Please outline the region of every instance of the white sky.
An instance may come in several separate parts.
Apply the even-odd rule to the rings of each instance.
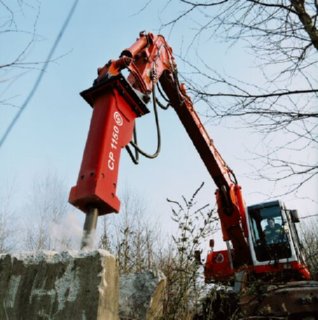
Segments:
[[[52,172],[63,178],[70,189],[76,182],[91,115],[91,108],[79,95],[80,91],[89,88],[96,76],[97,67],[103,66],[109,59],[118,57],[121,51],[132,44],[142,30],[157,32],[162,20],[159,15],[168,16],[173,12],[163,11],[163,2],[153,2],[144,10],[139,12],[146,1],[100,1],[80,1],[76,11],[55,54],[58,59],[49,65],[42,82],[34,97],[0,151],[0,177],[3,190],[8,185],[14,185],[14,207],[23,215],[21,208],[30,194],[35,177]],[[135,191],[144,198],[148,208],[147,214],[150,220],[154,218],[162,223],[163,229],[173,230],[170,219],[170,208],[165,198],[180,199],[182,194],[189,198],[203,180],[205,185],[202,195],[202,204],[214,201],[215,187],[195,149],[192,145],[173,110],[160,113],[162,138],[162,152],[157,160],[142,159],[140,166],[133,165],[124,150],[122,154],[119,176],[119,195],[127,187]],[[208,126],[208,130],[224,158],[235,172],[244,191],[247,205],[269,200],[268,194],[281,192],[270,183],[250,180],[248,176],[253,170],[245,160],[252,156],[246,150],[252,150],[260,143],[259,138],[244,130],[233,129],[230,122],[228,126]],[[36,29],[38,36],[28,53],[26,61],[43,61],[47,54],[71,6],[73,1],[48,1],[43,0]],[[240,46],[228,49],[212,40],[205,47],[205,58],[210,58],[211,66],[220,70],[229,70],[237,75],[249,69],[249,78],[253,76],[249,58]],[[15,97],[11,101],[19,106],[30,90],[39,71],[33,70],[17,81],[7,90],[0,84],[0,93],[9,97]],[[139,134],[139,141],[150,151],[155,149],[156,143],[154,121],[152,114],[146,119],[141,119],[138,127],[144,127]],[[177,54],[187,40],[187,26],[181,23],[170,35],[167,30],[162,31]],[[4,61],[25,46],[25,36],[21,35],[13,41],[11,36],[3,35],[1,42],[8,44],[1,48]],[[317,213],[317,203],[287,195],[284,200],[289,207],[299,209],[303,215]],[[5,130],[16,109],[0,107],[0,135]],[[302,196],[316,198],[317,184],[313,183],[304,188]],[[25,28],[25,21],[34,16],[32,9],[26,9],[22,15],[20,28]],[[197,63],[194,55],[192,62]]]

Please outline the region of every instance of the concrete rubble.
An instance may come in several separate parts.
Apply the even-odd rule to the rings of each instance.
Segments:
[[[153,320],[160,319],[162,314],[162,301],[166,284],[166,279],[162,272],[158,271],[148,271],[144,272],[124,275],[120,276],[120,287],[119,310],[120,319],[123,320],[144,320],[142,319]]]

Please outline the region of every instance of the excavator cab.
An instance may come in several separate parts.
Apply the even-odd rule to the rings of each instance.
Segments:
[[[250,264],[246,267],[257,277],[261,277],[268,276],[275,273],[279,277],[297,280],[310,280],[310,274],[305,262],[302,245],[297,231],[296,224],[299,220],[297,210],[288,210],[281,201],[277,200],[247,207],[246,213],[248,233],[248,244],[250,249],[251,259]],[[240,253],[235,252],[228,242],[229,245],[227,250],[217,251],[212,250],[208,253],[205,265],[205,280],[207,283],[215,281],[225,282],[229,280],[234,280],[235,273],[241,269],[235,263],[235,256]]]
[[[254,254],[253,260],[256,264],[265,262],[276,261],[276,262],[282,259],[290,259],[292,255],[291,246],[288,237],[288,231],[289,229],[286,217],[280,205],[279,201],[269,203],[256,205],[248,208],[248,212],[250,228],[250,231],[252,243],[250,245]]]
[[[302,248],[295,223],[299,222],[298,216],[296,210],[287,210],[285,205],[279,200],[255,205],[247,207],[247,211],[249,234],[249,243],[253,265],[256,272],[262,272],[266,271],[270,272],[281,271],[284,269],[293,269],[304,268],[304,259],[301,251]]]

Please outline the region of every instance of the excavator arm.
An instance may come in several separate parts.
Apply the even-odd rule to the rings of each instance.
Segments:
[[[218,151],[195,110],[192,102],[187,93],[184,85],[179,83],[176,64],[170,47],[163,36],[159,35],[141,33],[136,42],[130,47],[122,52],[119,59],[110,61],[102,68],[98,69],[98,77],[91,88],[82,92],[83,98],[93,107],[93,113],[77,184],[71,190],[69,200],[72,204],[87,214],[84,231],[89,234],[96,226],[97,216],[119,211],[120,203],[116,193],[120,155],[122,149],[129,144],[132,139],[136,118],[146,115],[149,111],[146,105],[158,82],[161,86],[187,132],[217,187],[216,196],[218,209],[224,240],[231,241],[235,252],[237,265],[247,264],[250,256],[246,239],[247,231],[244,202],[242,197],[241,190],[232,171],[223,159]],[[127,69],[130,73],[126,79],[121,73],[122,69]],[[84,240],[83,247],[87,244]]]

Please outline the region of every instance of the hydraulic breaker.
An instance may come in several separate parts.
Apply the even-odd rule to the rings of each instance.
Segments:
[[[120,73],[119,75],[101,80],[95,83],[90,89],[86,90],[81,93],[82,97],[92,106],[93,110],[90,126],[77,183],[71,190],[69,198],[69,202],[87,214],[87,219],[92,220],[91,215],[93,211],[95,216],[103,215],[114,212],[118,213],[120,206],[120,202],[116,194],[118,172],[121,150],[124,147],[131,141],[136,117],[139,117],[149,112],[142,98],[135,89],[134,90]],[[88,229],[96,229],[96,223],[86,223]],[[89,233],[93,230],[85,230]]]

